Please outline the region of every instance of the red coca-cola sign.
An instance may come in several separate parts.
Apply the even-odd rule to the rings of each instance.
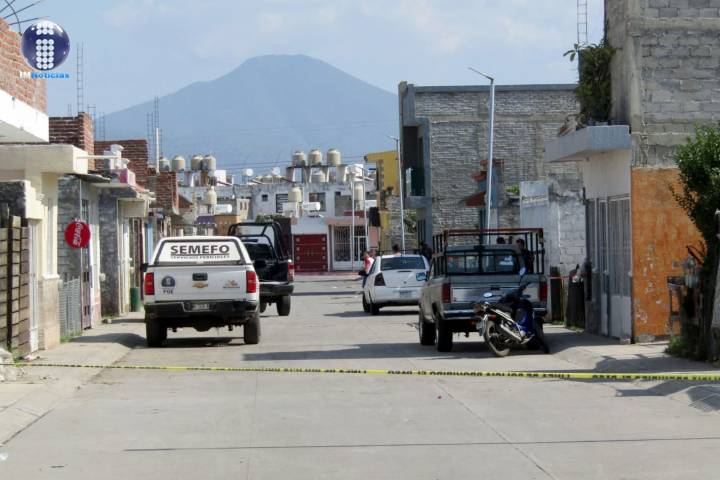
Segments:
[[[66,227],[64,235],[66,243],[73,248],[84,248],[88,246],[90,239],[90,226],[84,221],[77,220],[72,222]]]

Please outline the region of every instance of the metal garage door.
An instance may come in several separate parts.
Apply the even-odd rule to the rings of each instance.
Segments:
[[[328,268],[327,234],[305,234],[293,236],[295,268],[297,272],[325,272]]]

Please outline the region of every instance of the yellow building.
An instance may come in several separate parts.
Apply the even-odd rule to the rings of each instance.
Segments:
[[[380,251],[390,251],[393,244],[400,242],[400,214],[399,183],[397,153],[395,150],[370,153],[364,156],[365,163],[375,163],[377,175],[377,201],[380,223],[379,246]]]

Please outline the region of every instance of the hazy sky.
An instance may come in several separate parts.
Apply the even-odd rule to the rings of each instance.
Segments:
[[[564,83],[576,81],[576,66],[561,55],[576,42],[576,0],[225,0],[47,0],[27,11],[34,16],[43,15],[66,28],[73,43],[84,42],[86,104],[95,104],[98,112],[112,112],[176,90],[192,82],[216,78],[239,66],[244,60],[258,55],[278,53],[304,54],[319,58],[361,79],[394,93],[400,80],[421,85],[480,84],[486,81],[466,69],[469,65],[494,75],[500,84],[527,83]],[[69,103],[76,104],[75,80],[48,80],[49,110],[52,115],[67,114]],[[591,43],[600,40],[603,20],[603,0],[589,0],[589,35]],[[75,74],[75,51],[58,70]],[[19,0],[17,4],[29,4],[32,0]]]

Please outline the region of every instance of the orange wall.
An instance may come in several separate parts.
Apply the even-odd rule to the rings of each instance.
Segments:
[[[666,277],[682,275],[682,263],[688,255],[686,245],[700,245],[700,234],[690,220],[677,204],[669,189],[671,185],[678,185],[678,170],[674,168],[632,168],[631,174],[632,243],[633,261],[633,315],[635,339],[639,341],[649,340],[649,336],[664,336],[668,334],[666,324],[669,313],[669,298]]]

